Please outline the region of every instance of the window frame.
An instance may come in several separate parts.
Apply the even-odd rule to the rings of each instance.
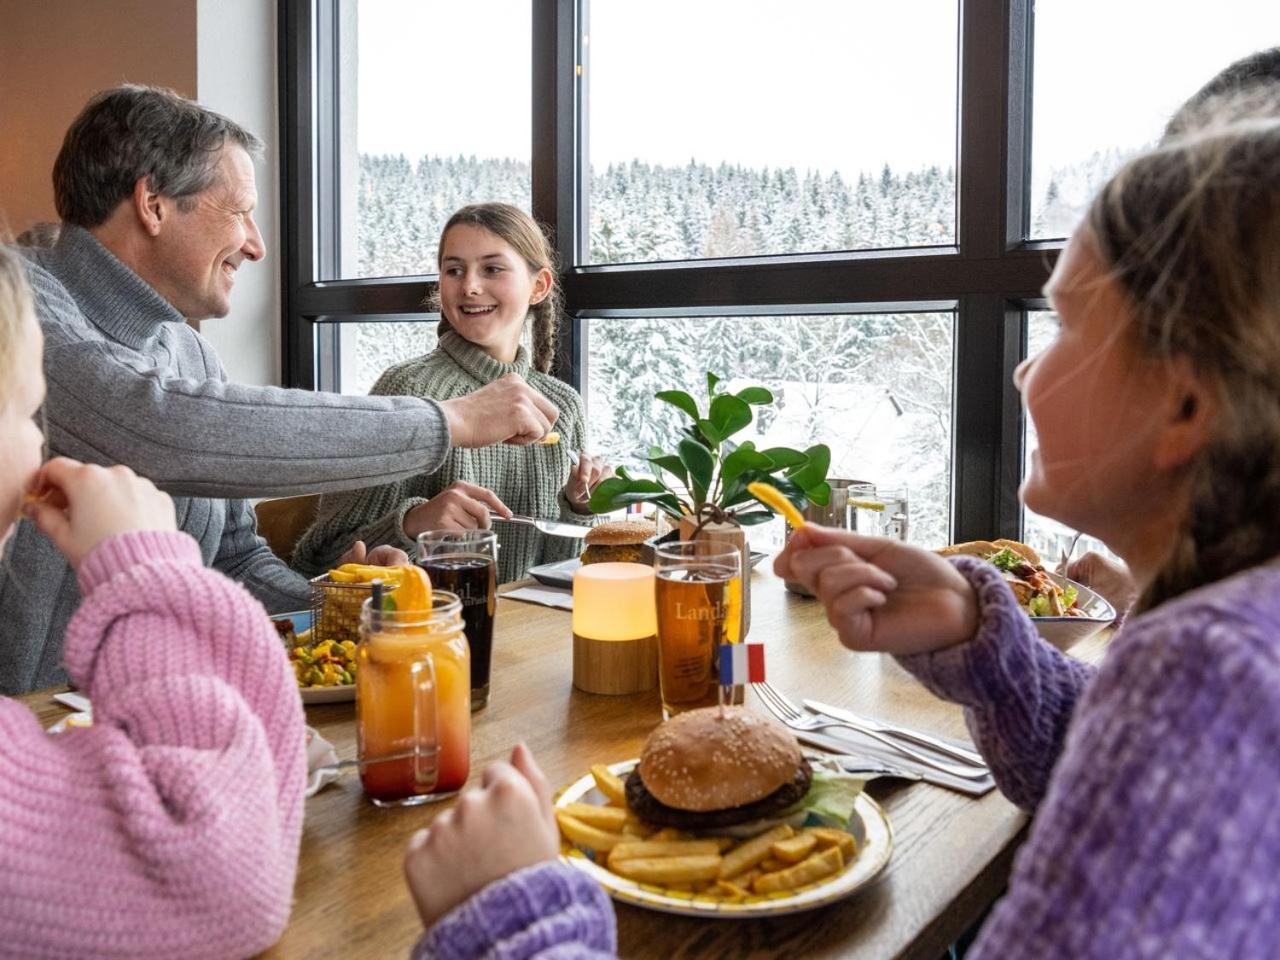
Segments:
[[[556,374],[585,392],[588,318],[795,313],[873,313],[948,310],[956,311],[952,432],[952,537],[957,540],[1021,536],[1022,513],[1017,494],[1022,475],[1023,415],[1011,375],[1025,353],[1028,310],[1042,307],[1041,288],[1063,245],[1055,241],[1028,241],[1032,78],[1032,0],[959,0],[956,244],[947,246],[635,264],[585,264],[589,211],[585,184],[589,61],[586,46],[586,0],[532,0],[532,213],[554,230],[567,316],[558,342]],[[279,17],[284,274],[282,332],[283,383],[290,387],[333,389],[339,381],[338,322],[428,318],[421,305],[434,276],[330,280],[338,251],[337,25],[341,0],[280,0]]]

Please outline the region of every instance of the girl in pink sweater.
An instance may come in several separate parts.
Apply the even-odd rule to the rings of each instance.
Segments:
[[[224,576],[204,568],[194,539],[177,532],[171,500],[125,467],[101,468],[60,458],[41,465],[43,437],[36,418],[43,399],[42,343],[19,260],[0,246],[0,545],[23,514],[54,542],[75,571],[85,600],[67,628],[64,653],[68,674],[94,704],[94,725],[50,736],[22,704],[0,700],[0,957],[233,957],[254,954],[276,941],[288,919],[300,836],[305,772],[302,707],[282,648],[260,605]],[[24,583],[33,603],[57,584]],[[22,579],[22,571],[4,567],[0,575]]]

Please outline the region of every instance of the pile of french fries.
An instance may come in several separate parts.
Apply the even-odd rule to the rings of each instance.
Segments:
[[[795,890],[839,873],[857,855],[856,839],[845,831],[828,828],[803,828],[798,831],[787,825],[775,826],[745,840],[716,836],[700,838],[673,828],[654,829],[640,821],[626,805],[624,781],[602,764],[590,768],[597,787],[609,802],[605,805],[570,803],[556,808],[557,821],[565,840],[597,854],[597,862],[620,876],[642,883],[731,900]]]

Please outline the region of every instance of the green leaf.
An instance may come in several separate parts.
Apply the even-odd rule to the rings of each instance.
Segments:
[[[672,474],[687,487],[689,482],[687,470],[678,456],[663,454],[650,457],[649,462],[655,466]]]
[[[788,472],[788,478],[803,490],[807,490],[821,484],[826,478],[831,459],[830,450],[825,444],[819,444],[808,448],[805,452],[808,458],[808,462],[802,466]]]
[[[699,504],[705,500],[707,490],[711,485],[715,462],[712,453],[702,444],[687,438],[680,441],[679,448],[679,458],[687,470],[694,498]]]
[[[737,478],[746,470],[750,469],[768,471],[774,466],[772,460],[761,452],[745,444],[735,450],[723,459],[721,469],[722,484],[726,485]]]
[[[737,397],[747,403],[753,405],[765,405],[774,402],[774,396],[768,389],[758,386],[752,386],[742,389],[737,393]]]
[[[753,415],[749,405],[738,397],[722,393],[711,401],[708,418],[714,426],[722,441],[747,426],[751,422]]]
[[[632,478],[626,468],[622,466],[615,467],[615,473],[617,477],[630,481]]]
[[[720,432],[719,428],[710,420],[702,419],[698,421],[697,428],[700,435],[712,448],[718,447],[724,439]]]
[[[716,385],[721,381],[720,377],[713,373],[708,371],[707,374],[707,386],[708,396],[712,398],[715,394]]]
[[[614,499],[628,489],[630,482],[620,477],[612,477],[601,482],[594,490],[589,502],[589,509],[594,513],[607,513],[619,508],[614,503]]]
[[[808,463],[808,456],[792,448],[782,447],[764,449],[762,453],[770,458],[773,463],[773,469],[778,470],[787,469]]]
[[[656,398],[672,405],[681,410],[694,420],[698,420],[700,416],[697,404],[689,394],[683,391],[673,390],[659,392],[655,394]]]
[[[824,506],[829,503],[831,490],[829,483],[825,482],[805,490],[805,494],[811,502],[817,505]]]
[[[735,513],[735,518],[739,525],[744,526],[750,526],[766,522],[773,519],[774,514],[766,510],[761,510],[742,513]]]

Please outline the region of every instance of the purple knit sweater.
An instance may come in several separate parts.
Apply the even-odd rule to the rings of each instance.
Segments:
[[[1280,846],[1280,566],[1257,568],[1188,594],[1130,621],[1112,643],[1101,669],[1072,660],[1039,638],[994,566],[963,556],[953,562],[978,590],[982,623],[972,642],[899,660],[939,696],[965,705],[969,727],[1007,797],[1036,814],[1030,837],[1019,852],[1006,896],[996,906],[968,958],[1005,960],[1270,957],[1280,952],[1280,885],[1274,879]],[[548,863],[519,873],[486,889],[442,920],[419,944],[415,959],[594,957],[613,948],[613,917],[602,892],[573,869]]]
[[[1073,661],[1040,639],[993,567],[971,557],[953,561],[979,592],[982,623],[973,641],[937,652],[899,659],[937,695],[965,705],[969,727],[1007,797],[1036,814],[1030,836],[1018,854],[1006,896],[996,905],[969,958],[1247,958],[1275,956],[1280,947],[1280,885],[1274,880],[1280,849],[1280,566],[1259,567],[1187,594],[1131,620],[1116,636],[1100,668]]]

